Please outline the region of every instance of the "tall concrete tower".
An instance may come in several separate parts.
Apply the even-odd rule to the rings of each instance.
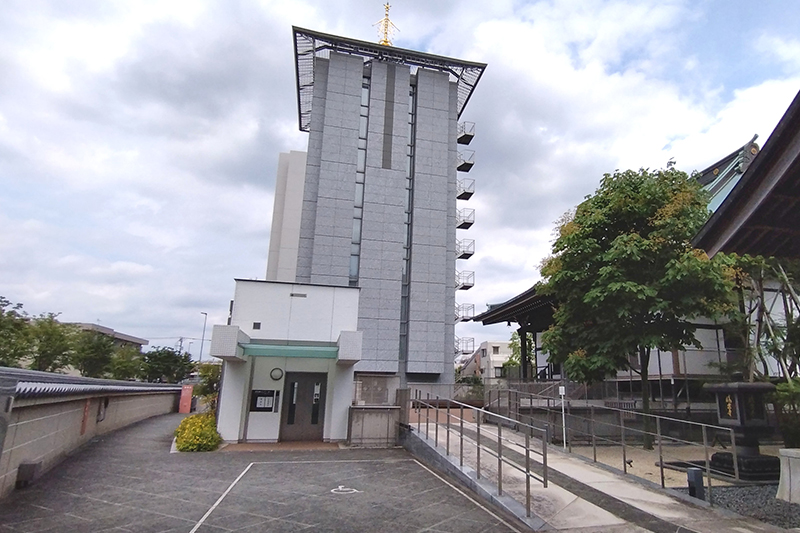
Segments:
[[[359,287],[358,328],[363,334],[362,356],[355,373],[399,374],[402,385],[409,381],[449,383],[453,381],[454,325],[458,316],[454,290],[473,286],[469,273],[456,273],[456,259],[471,256],[469,240],[457,241],[457,227],[468,228],[475,212],[457,208],[457,199],[469,199],[472,180],[458,180],[458,171],[468,171],[472,163],[457,148],[472,139],[471,131],[458,121],[486,65],[325,34],[295,27],[294,35],[300,130],[310,133],[305,163],[299,155],[284,156],[280,166],[273,229],[267,279],[319,285]],[[302,185],[295,184],[299,175],[305,176]],[[304,163],[305,173],[296,171]]]

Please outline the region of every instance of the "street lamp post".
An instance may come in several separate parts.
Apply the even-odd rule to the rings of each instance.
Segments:
[[[202,362],[203,348],[206,329],[207,317],[207,312],[201,312],[202,315],[204,315],[204,321],[203,332],[201,338],[201,342],[199,360],[200,364]]]

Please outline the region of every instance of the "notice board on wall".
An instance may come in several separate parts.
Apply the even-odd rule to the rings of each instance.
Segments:
[[[250,411],[263,412],[278,412],[279,406],[280,391],[274,390],[251,390]]]

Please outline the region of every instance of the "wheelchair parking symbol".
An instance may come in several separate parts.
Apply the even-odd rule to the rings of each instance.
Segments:
[[[336,488],[331,490],[330,492],[334,494],[350,494],[362,492],[356,489],[352,488],[348,488],[342,485],[340,485]]]

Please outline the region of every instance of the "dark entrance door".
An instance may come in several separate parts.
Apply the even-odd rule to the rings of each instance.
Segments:
[[[327,377],[325,373],[290,373],[286,374],[283,406],[282,407],[280,441],[321,441],[323,437],[323,427]]]

